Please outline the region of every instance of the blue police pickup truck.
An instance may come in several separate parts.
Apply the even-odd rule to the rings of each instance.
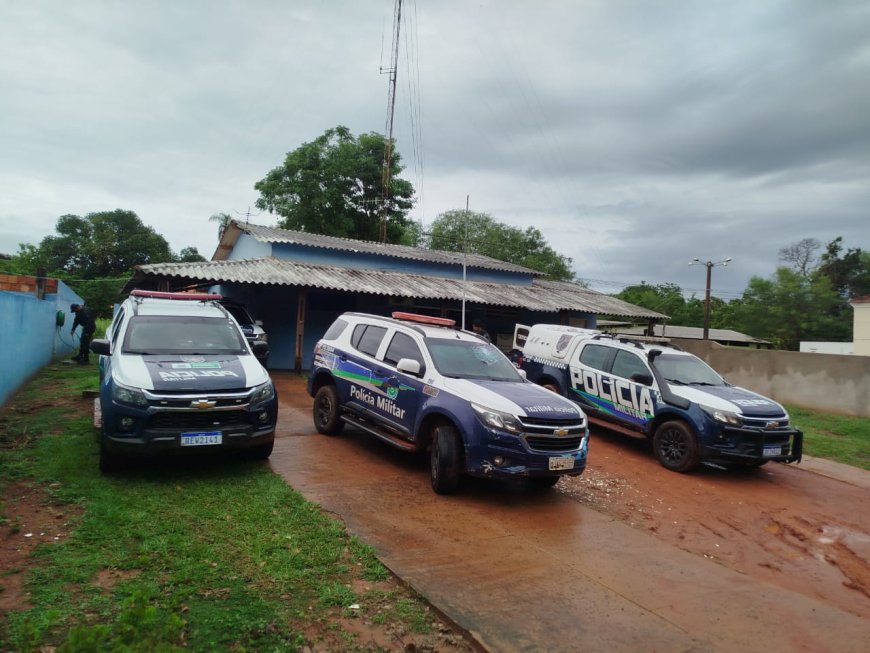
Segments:
[[[580,475],[586,467],[588,443],[587,419],[578,405],[529,382],[498,349],[478,335],[454,328],[454,320],[397,312],[390,317],[348,312],[338,318],[317,344],[307,390],[314,399],[313,420],[318,431],[332,436],[341,432],[345,424],[351,424],[400,449],[411,452],[429,452],[432,490],[441,495],[456,492],[464,475],[501,479],[522,479],[535,486],[552,487],[562,475]]]
[[[688,472],[707,462],[733,466],[756,467],[774,461],[787,463],[800,461],[802,454],[802,432],[791,425],[789,416],[782,406],[769,398],[730,384],[699,358],[674,346],[612,337],[597,331],[559,325],[538,324],[531,326],[518,325],[515,334],[515,363],[526,372],[528,379],[578,403],[595,424],[626,434],[651,439],[654,453],[661,465],[673,471]]]

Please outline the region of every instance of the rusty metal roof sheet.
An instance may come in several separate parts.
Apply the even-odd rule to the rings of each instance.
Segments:
[[[471,267],[522,273],[541,277],[541,272],[518,265],[481,255],[439,250],[433,250],[409,246],[350,239],[263,226],[234,221],[234,225],[260,242],[298,244],[318,248],[370,254],[381,256],[414,260],[442,264],[462,265],[464,255],[466,266]]]
[[[153,286],[156,279],[165,278],[177,287],[195,283],[230,283],[295,286],[398,297],[452,300],[462,300],[487,305],[502,306],[549,312],[568,310],[649,319],[667,319],[667,316],[583,287],[573,283],[535,279],[529,284],[509,284],[468,281],[464,283],[459,279],[384,271],[309,264],[269,257],[242,260],[152,264],[136,266],[134,275],[125,287],[126,292],[135,287]]]

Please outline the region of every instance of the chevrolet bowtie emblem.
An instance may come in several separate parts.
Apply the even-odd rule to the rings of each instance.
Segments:
[[[768,429],[775,429],[781,426],[779,421],[769,421],[768,423],[767,421],[765,428]]]
[[[565,436],[569,434],[569,430],[564,428],[558,428],[553,431],[553,435],[560,437]]]
[[[191,408],[198,409],[205,409],[212,408],[216,405],[216,401],[213,401],[205,399],[201,399],[199,400],[195,400],[191,402]]]

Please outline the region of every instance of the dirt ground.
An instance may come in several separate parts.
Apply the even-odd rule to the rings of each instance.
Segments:
[[[829,604],[864,619],[870,619],[870,491],[863,487],[810,472],[798,465],[769,464],[759,469],[734,471],[708,466],[689,476],[670,472],[659,466],[643,442],[594,428],[588,468],[582,477],[561,479],[555,491],[676,547],[746,575]],[[0,526],[0,612],[27,605],[21,583],[30,552],[40,540],[65,537],[71,516],[51,503],[45,490],[20,483],[5,490],[6,523]],[[341,626],[385,650],[468,651],[475,645],[433,611],[433,636],[425,638],[402,637],[371,624],[358,621]],[[280,379],[282,403],[304,412],[310,411],[311,402],[298,379]],[[328,638],[310,650],[332,650]],[[309,632],[309,638],[316,642],[319,633]],[[325,623],[321,637],[331,632]]]
[[[644,442],[594,428],[588,468],[582,477],[561,480],[557,488],[588,506],[651,533],[677,547],[746,574],[836,606],[870,620],[870,495],[867,489],[808,472],[798,466],[772,463],[758,469],[737,471],[706,467],[691,475],[671,473],[658,465]]]
[[[32,480],[23,480],[0,489],[0,628],[5,612],[27,609],[30,605],[26,583],[27,571],[37,563],[32,554],[40,544],[60,542],[69,537],[82,510],[78,506],[58,503],[52,499],[52,492],[59,484],[44,486]],[[358,650],[372,650],[413,653],[469,653],[480,650],[476,642],[433,609],[428,608],[429,628],[428,633],[416,633],[363,619],[348,617],[341,609],[333,608],[320,614],[317,619],[309,621],[303,631],[308,643],[302,653],[322,653],[347,650],[348,636],[352,636]],[[0,445],[8,447],[22,447],[30,445],[30,436],[12,437],[8,424],[22,415],[48,405],[65,407],[71,414],[92,414],[93,400],[88,397],[67,397],[59,392],[50,403],[9,404],[0,414]],[[361,597],[374,588],[377,595],[405,598],[413,594],[399,579],[393,577],[374,583],[363,579],[361,575],[353,581],[353,588]],[[92,581],[93,585],[107,592],[124,577],[124,573],[105,568]],[[49,437],[55,437],[63,431],[61,423]],[[385,604],[396,599],[379,599]],[[367,606],[375,612],[377,606]]]

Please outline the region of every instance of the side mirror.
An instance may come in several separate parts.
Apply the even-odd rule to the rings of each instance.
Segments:
[[[399,359],[397,366],[397,370],[404,373],[417,377],[421,376],[421,367],[420,362],[414,359],[406,358]]]
[[[94,353],[100,355],[110,355],[110,342],[105,339],[93,339],[90,344],[90,350]]]
[[[269,350],[268,344],[264,342],[255,342],[252,346],[252,350],[255,356],[261,357],[267,354]]]
[[[635,382],[647,386],[651,386],[653,382],[653,379],[651,375],[646,373],[636,373],[631,375],[630,379]]]
[[[263,324],[262,320],[255,320],[254,323],[257,326],[262,327],[263,325]]]
[[[524,381],[527,380],[527,371],[521,368],[517,368],[517,371]]]

